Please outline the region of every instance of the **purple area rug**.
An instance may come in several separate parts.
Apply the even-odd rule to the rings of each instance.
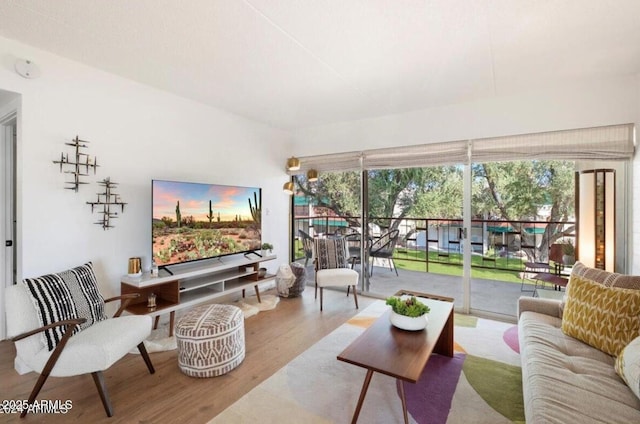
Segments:
[[[516,324],[514,326],[505,331],[503,335],[503,339],[508,346],[514,351],[519,354],[520,353],[519,349],[518,328]]]
[[[404,388],[408,411],[417,423],[445,424],[451,408],[452,401],[458,382],[466,355],[462,353],[455,353],[453,358],[440,355],[433,355],[429,360],[426,367],[417,383],[400,382],[396,384],[404,384]],[[400,397],[399,385],[396,390]]]

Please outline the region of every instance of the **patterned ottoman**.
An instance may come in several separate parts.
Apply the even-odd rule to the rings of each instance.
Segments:
[[[243,360],[245,356],[244,319],[242,311],[236,306],[212,304],[194,308],[178,320],[175,331],[178,351],[178,363],[182,372],[193,377],[210,377],[222,375],[237,367]]]

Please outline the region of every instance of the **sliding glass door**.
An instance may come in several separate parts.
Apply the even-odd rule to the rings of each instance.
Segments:
[[[517,311],[517,299],[522,295],[534,295],[539,274],[563,274],[562,249],[567,250],[575,245],[574,181],[575,165],[574,161],[526,160],[520,161],[473,163],[472,167],[471,237],[473,270],[471,284],[471,309],[498,314],[515,316]],[[557,290],[556,298],[563,295]]]
[[[384,169],[367,171],[368,228],[371,242],[369,264],[366,287],[371,294],[386,297],[400,290],[409,290],[455,298],[458,306],[462,307],[463,250],[464,246],[462,213],[463,197],[463,165]]]
[[[309,262],[304,240],[314,237],[349,235],[350,250],[355,258],[351,264],[361,270],[363,291],[385,297],[403,288],[456,298],[456,309],[463,312],[478,311],[515,316],[518,296],[533,295],[536,288],[534,275],[541,270],[560,274],[570,269],[571,256],[579,256],[579,236],[576,232],[575,180],[577,172],[606,168],[615,170],[615,213],[615,269],[621,273],[627,271],[628,204],[628,170],[633,151],[633,124],[420,145],[302,158],[301,172],[320,171],[320,180],[312,182],[300,175],[293,176],[297,184],[293,217],[294,258]]]

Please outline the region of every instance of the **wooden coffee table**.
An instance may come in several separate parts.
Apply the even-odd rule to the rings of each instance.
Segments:
[[[356,408],[351,423],[356,423],[370,382],[374,371],[391,376],[397,379],[416,383],[420,377],[432,353],[437,353],[448,356],[453,357],[454,324],[453,299],[444,297],[412,292],[402,291],[401,294],[412,294],[426,299],[422,301],[432,309],[428,315],[428,325],[426,330],[418,331],[407,331],[398,329],[392,326],[389,320],[390,310],[377,319],[373,324],[341,353],[336,357],[339,360],[366,368],[367,372]],[[402,381],[399,382],[404,419],[404,423],[408,423],[407,405]]]

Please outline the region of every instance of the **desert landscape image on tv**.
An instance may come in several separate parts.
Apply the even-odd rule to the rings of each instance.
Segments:
[[[261,249],[261,192],[259,188],[153,180],[152,185],[152,239],[152,252],[154,261],[160,266],[174,264]]]

